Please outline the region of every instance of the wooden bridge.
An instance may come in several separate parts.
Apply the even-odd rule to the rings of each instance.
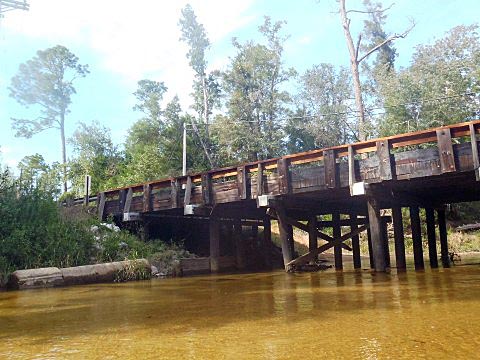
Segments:
[[[439,128],[306,152],[201,173],[149,182],[102,192],[95,198],[100,219],[112,216],[121,222],[140,221],[148,229],[155,231],[155,223],[170,224],[170,232],[182,231],[183,225],[197,221],[208,224],[206,235],[209,268],[215,273],[225,266],[244,267],[247,260],[241,234],[248,226],[256,236],[260,225],[263,229],[263,240],[258,242],[259,252],[268,252],[271,247],[271,219],[278,220],[284,265],[287,271],[295,270],[317,259],[319,254],[333,247],[336,269],[343,269],[342,252],[351,251],[355,268],[361,268],[359,233],[367,231],[371,267],[380,272],[386,271],[390,266],[391,258],[388,245],[387,222],[393,221],[395,265],[399,269],[406,269],[402,207],[409,207],[416,270],[424,268],[420,209],[425,207],[429,262],[431,267],[438,267],[438,251],[443,266],[449,266],[447,235],[445,219],[445,204],[480,200],[479,181],[479,161],[477,135],[480,130],[480,121],[473,121]],[[293,226],[309,233],[309,252],[295,259],[293,232]],[[331,214],[331,220],[319,220],[318,215]],[[436,224],[439,230],[440,250],[436,245]],[[331,236],[324,232],[324,228],[332,228]],[[351,247],[344,243],[351,238]],[[320,247],[318,239],[323,240]]]

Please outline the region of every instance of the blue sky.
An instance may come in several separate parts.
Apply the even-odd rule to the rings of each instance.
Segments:
[[[14,138],[10,118],[28,116],[33,111],[23,109],[8,94],[8,86],[19,65],[34,56],[36,51],[60,44],[65,46],[79,57],[81,63],[89,64],[91,73],[87,77],[76,82],[77,94],[72,97],[71,113],[67,120],[67,136],[71,134],[79,122],[98,121],[111,129],[114,141],[121,144],[130,126],[141,116],[132,110],[135,100],[132,94],[135,90],[137,81],[144,78],[165,82],[169,90],[165,98],[167,102],[177,93],[185,111],[189,111],[189,95],[193,75],[185,58],[186,46],[179,42],[180,32],[177,24],[181,10],[187,2],[183,0],[139,0],[134,2],[123,0],[30,0],[30,11],[8,12],[0,22],[0,138],[1,164],[13,167],[26,155],[42,153],[48,162],[60,160],[60,141],[58,131],[50,130],[28,139]],[[283,33],[291,35],[285,45],[285,64],[296,68],[300,73],[314,64],[325,62],[348,66],[348,52],[336,8],[336,0],[247,0],[237,1],[215,0],[192,0],[191,3],[200,21],[205,27],[212,44],[208,56],[210,69],[225,69],[230,57],[235,54],[230,39],[237,36],[241,41],[258,38],[257,29],[266,14],[274,20],[287,20]],[[399,56],[397,66],[408,66],[415,45],[432,42],[454,26],[478,22],[480,2],[473,0],[398,0],[390,10],[386,29],[389,33],[400,32],[408,28],[411,19],[415,20],[416,26],[407,38],[396,43]],[[362,16],[352,14],[352,29],[355,34],[362,26]],[[347,0],[348,8],[359,8],[361,0]],[[392,3],[384,1],[386,7]]]

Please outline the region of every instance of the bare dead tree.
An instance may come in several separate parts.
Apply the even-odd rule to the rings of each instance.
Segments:
[[[400,38],[405,38],[415,25],[413,21],[411,25],[407,30],[402,33],[390,35],[388,38],[370,48],[363,54],[359,54],[361,45],[362,36],[360,33],[355,45],[350,30],[351,19],[348,16],[349,13],[360,13],[365,14],[382,13],[390,9],[393,4],[386,8],[372,11],[354,10],[346,10],[346,0],[339,0],[339,11],[346,40],[350,56],[351,69],[354,89],[355,102],[358,114],[358,137],[360,141],[366,141],[366,134],[365,128],[366,124],[365,113],[365,109],[362,96],[362,89],[360,79],[359,64],[372,54],[380,49],[384,46]]]

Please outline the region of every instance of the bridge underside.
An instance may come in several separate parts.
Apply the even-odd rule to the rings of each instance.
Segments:
[[[479,179],[479,163],[477,137],[480,122],[476,121],[457,125],[287,156],[204,173],[146,183],[100,193],[96,198],[100,218],[112,215],[122,222],[140,221],[153,232],[167,232],[173,238],[196,239],[187,244],[193,250],[208,257],[211,271],[217,271],[224,267],[246,268],[250,260],[271,266],[271,259],[265,254],[275,250],[271,238],[271,219],[278,222],[284,266],[288,272],[314,265],[319,254],[333,248],[336,268],[343,269],[342,254],[352,253],[355,268],[361,268],[359,237],[365,231],[369,242],[370,266],[378,271],[385,271],[391,266],[387,224],[393,223],[395,262],[397,269],[406,269],[402,208],[409,208],[416,270],[424,267],[420,218],[420,207],[425,209],[430,266],[438,267],[438,253],[443,266],[449,266],[449,259],[445,218],[445,204],[480,200]],[[298,257],[294,253],[293,226],[307,232],[309,237],[309,253]],[[438,252],[436,248],[437,228],[441,247]],[[201,243],[200,237],[208,239]]]

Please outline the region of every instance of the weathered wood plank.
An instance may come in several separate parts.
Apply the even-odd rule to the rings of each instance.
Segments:
[[[152,203],[151,198],[152,186],[149,184],[144,184],[143,197],[143,212],[148,212],[152,210]]]
[[[105,210],[106,197],[104,192],[101,192],[99,196],[98,213],[98,217],[99,221],[103,221]]]
[[[171,193],[170,197],[171,205],[172,208],[176,208],[179,207],[179,184],[178,179],[172,179],[171,184]]]
[[[360,245],[360,242],[359,235],[356,235],[352,237],[352,247],[353,257],[354,269],[360,269],[361,267]],[[355,214],[350,214],[351,228],[351,232],[355,232],[358,228],[357,221],[357,215]]]
[[[258,164],[257,177],[257,197],[264,194],[264,165],[261,163]]]
[[[376,152],[379,159],[379,173],[381,181],[387,180],[391,180],[393,177],[392,164],[390,152],[390,145],[388,140],[380,140],[376,142],[377,151]]]
[[[325,179],[325,183],[328,188],[334,188],[338,187],[337,176],[336,155],[334,150],[327,150],[322,154],[324,155]]]
[[[476,180],[480,182],[480,161],[478,151],[478,145],[476,133],[475,128],[473,123],[470,123],[469,126],[470,137],[471,143],[472,155],[473,167],[475,171]]]
[[[334,255],[335,269],[338,270],[342,270],[343,268],[342,246],[342,244],[341,243],[337,243],[334,247]],[[341,235],[340,214],[337,212],[333,212],[332,214],[333,230],[333,238],[335,239],[340,238],[342,234]]]
[[[308,222],[309,246],[309,251],[312,251],[318,248],[317,227],[317,217],[316,215],[312,215],[309,220]]]
[[[283,259],[286,271],[288,269],[287,264],[291,262],[293,258],[293,253],[290,245],[289,232],[289,225],[286,219],[285,209],[282,204],[278,203],[275,207],[275,210],[278,217],[279,228],[281,244]]]
[[[203,204],[206,205],[213,205],[212,182],[211,174],[207,173],[203,173],[202,176],[202,196]]]
[[[450,267],[450,263],[448,251],[448,244],[447,233],[445,209],[437,209],[437,218],[439,230],[439,234],[441,250],[441,255],[442,267],[446,268]]]
[[[279,190],[280,194],[289,194],[291,191],[291,178],[289,169],[289,165],[290,161],[287,159],[282,158],[277,161],[278,180],[279,186]]]
[[[127,192],[125,203],[123,210],[123,213],[127,213],[130,212],[132,202],[133,194],[133,189],[131,188],[129,188]]]
[[[213,272],[218,272],[220,269],[219,259],[220,255],[220,222],[214,218],[210,218],[209,228],[210,236],[210,270]]]
[[[443,173],[453,172],[456,171],[454,155],[453,149],[450,129],[446,128],[444,129],[440,129],[436,130],[438,150],[440,155],[440,162],[442,174]]]
[[[185,187],[184,203],[185,207],[186,205],[190,205],[191,200],[192,188],[192,180],[191,176],[188,176],[187,179]]]
[[[238,197],[243,200],[248,199],[251,197],[250,190],[250,186],[249,181],[248,172],[245,166],[242,166],[237,168],[237,179]]]

